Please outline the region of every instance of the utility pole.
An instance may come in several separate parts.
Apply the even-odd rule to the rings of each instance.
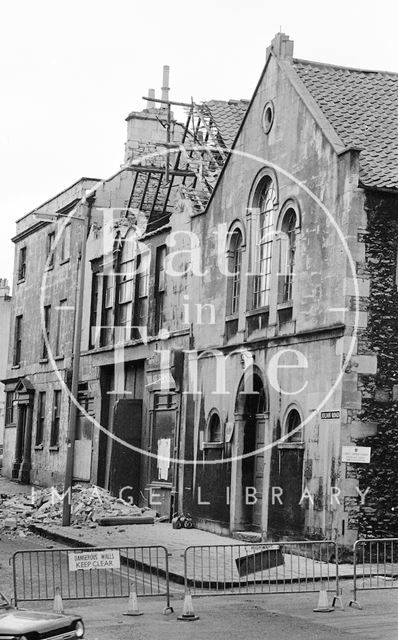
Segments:
[[[87,196],[82,198],[79,206],[81,213],[78,219],[84,221],[84,228],[82,236],[82,244],[80,256],[80,269],[78,281],[78,287],[77,304],[75,316],[73,355],[71,394],[69,420],[67,439],[67,452],[64,483],[62,526],[69,526],[71,518],[71,509],[73,474],[76,429],[78,409],[77,405],[78,397],[81,345],[81,338],[84,292],[86,252],[86,245],[90,226],[92,202],[87,200]]]

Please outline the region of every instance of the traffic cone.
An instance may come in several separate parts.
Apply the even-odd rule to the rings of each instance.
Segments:
[[[55,587],[55,593],[53,607],[53,612],[58,614],[62,614],[64,613],[63,604],[59,587]]]
[[[128,606],[127,611],[122,615],[131,616],[138,616],[143,615],[143,612],[139,611],[138,605],[138,601],[135,584],[134,586],[133,584],[130,590],[128,602]]]
[[[331,612],[335,610],[329,606],[328,597],[327,591],[323,583],[321,585],[319,593],[318,603],[317,607],[312,610],[315,612],[324,612],[322,613]]]
[[[199,620],[199,616],[195,615],[193,607],[192,597],[191,593],[188,588],[185,593],[185,597],[184,602],[182,615],[178,616],[177,620],[182,621],[194,621]]]

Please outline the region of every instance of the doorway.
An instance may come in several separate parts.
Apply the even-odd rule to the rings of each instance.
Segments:
[[[264,465],[265,419],[264,415],[266,408],[265,390],[261,377],[256,373],[252,373],[249,378],[246,374],[240,383],[238,391],[235,410],[240,426],[238,430],[237,437],[242,440],[240,448],[242,455],[240,463],[240,472],[241,484],[240,491],[237,491],[237,499],[239,500],[238,511],[241,526],[245,529],[252,530],[262,530],[263,489]]]
[[[304,446],[301,424],[302,420],[300,414],[295,408],[288,413],[285,423],[285,433],[290,435],[285,442],[273,447],[271,457],[271,470],[269,506],[268,528],[272,535],[278,538],[290,535],[294,537],[303,533],[305,514],[304,507],[300,505],[303,483],[303,474]],[[277,493],[280,497],[276,498]]]

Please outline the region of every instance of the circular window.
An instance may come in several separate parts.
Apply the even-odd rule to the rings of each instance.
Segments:
[[[264,108],[262,120],[263,128],[265,133],[268,134],[272,127],[274,119],[274,107],[272,102],[271,101],[267,103],[266,104]]]

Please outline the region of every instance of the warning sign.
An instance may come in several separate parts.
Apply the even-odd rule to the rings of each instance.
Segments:
[[[75,552],[77,551],[68,552],[69,571],[72,572],[80,570],[119,569],[120,567],[120,550],[108,549],[101,551],[89,551]]]

